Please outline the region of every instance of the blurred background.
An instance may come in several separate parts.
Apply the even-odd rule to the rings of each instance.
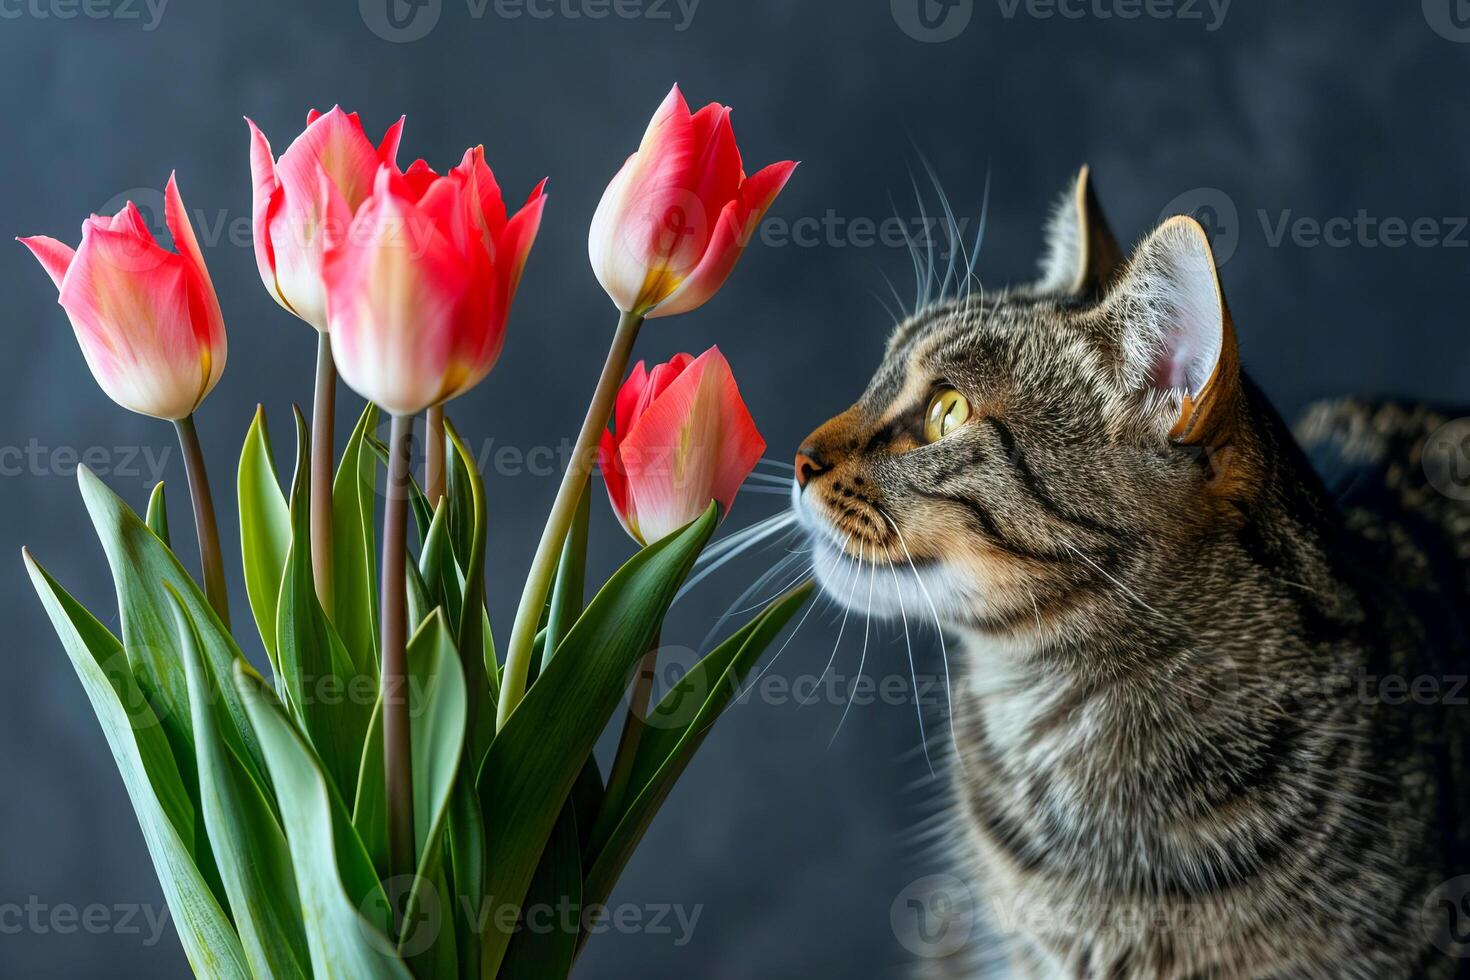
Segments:
[[[697,314],[649,324],[638,353],[653,360],[720,344],[776,458],[787,460],[803,434],[856,398],[893,323],[887,275],[907,299],[915,286],[905,237],[926,236],[910,174],[936,214],[926,157],[972,238],[990,177],[988,221],[976,270],[988,286],[1031,275],[1048,206],[1085,160],[1118,236],[1134,240],[1165,215],[1192,210],[1212,228],[1247,368],[1288,415],[1314,396],[1349,391],[1467,401],[1470,135],[1462,95],[1470,78],[1470,23],[1463,0],[1295,5],[1199,0],[444,0],[212,3],[158,0],[0,0],[0,106],[10,151],[0,157],[3,236],[44,233],[75,242],[82,218],[134,198],[156,219],[168,171],[175,168],[227,315],[230,366],[199,418],[220,501],[227,556],[238,556],[232,480],[238,451],[257,399],[271,417],[284,470],[291,402],[309,403],[315,338],[261,288],[251,248],[246,114],[284,151],[313,105],[361,111],[371,139],[407,113],[401,164],[421,155],[442,170],[480,141],[510,199],[549,174],[551,203],[517,302],[504,355],[491,379],[450,409],[487,468],[492,512],[490,610],[503,633],[559,475],[543,454],[573,437],[615,317],[586,263],[586,228],[599,196],[673,81],[696,103],[727,102],[750,170],[778,158],[804,161],[727,289]],[[860,631],[819,607],[767,675],[780,682],[730,710],[670,800],[612,899],[636,925],[610,928],[587,948],[579,977],[897,977],[909,955],[903,927],[916,881],[942,867],[924,848],[923,822],[940,794],[925,763],[902,629],[876,625],[856,703],[838,731],[860,658]],[[49,280],[18,244],[0,259],[0,289],[10,306],[0,448],[0,617],[6,634],[0,734],[0,974],[18,977],[187,977],[137,824],[86,699],[24,576],[17,550],[26,543],[64,584],[116,629],[107,570],[74,485],[82,459],[140,510],[155,479],[170,481],[175,526],[189,526],[182,467],[169,426],[115,408],[90,379]],[[783,552],[779,545],[713,576],[681,602],[666,640],[691,646]],[[931,738],[945,739],[941,664],[932,631],[914,638],[921,709]],[[593,570],[608,573],[631,549],[597,492]],[[727,529],[777,513],[781,496],[746,494]],[[788,685],[818,676],[830,658],[835,679],[803,708]],[[232,594],[248,653],[263,661],[237,573]],[[344,389],[338,415],[344,437],[362,403]],[[746,607],[785,584],[773,579]]]

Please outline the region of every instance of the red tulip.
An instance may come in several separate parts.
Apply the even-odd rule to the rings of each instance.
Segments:
[[[474,386],[489,372],[501,351],[509,310],[543,213],[545,181],[536,187],[521,210],[510,218],[480,146],[467,151],[461,164],[441,177],[420,160],[402,174],[386,164],[378,170],[374,191],[358,211],[345,238],[328,249],[322,266],[332,350],[341,377],[359,393],[396,415],[412,414],[450,399]]]
[[[219,380],[226,362],[227,346],[222,314],[203,256],[187,216],[173,175],[165,188],[165,221],[179,252],[169,252],[157,244],[137,207],[131,201],[114,217],[91,216],[83,225],[81,243],[76,250],[45,235],[19,239],[38,259],[59,289],[58,301],[69,317],[89,367],[105,394],[127,409],[161,419],[180,420],[191,414]]]
[[[604,433],[599,449],[599,460],[613,508],[628,533],[642,545],[657,541],[700,516],[714,499],[720,504],[722,516],[728,514],[737,492],[765,451],[765,443],[741,397],[729,365],[716,346],[696,358],[682,353],[649,372],[640,361],[619,391],[612,431]]]
[[[321,331],[327,328],[326,310],[320,263],[327,245],[344,234],[360,204],[370,195],[379,166],[394,165],[404,119],[392,124],[376,149],[368,139],[358,116],[335,107],[325,114],[310,110],[305,128],[276,162],[265,135],[247,118],[251,134],[250,160],[254,186],[253,218],[256,259],[265,286],[282,306]]]
[[[652,120],[640,146],[609,185],[594,216],[589,241],[590,259],[601,284],[622,311],[655,317],[690,311],[704,304],[724,284],[761,219],[797,166],[789,161],[772,164],[747,179],[730,122],[730,108],[713,103],[691,115],[678,86],[674,87]]]

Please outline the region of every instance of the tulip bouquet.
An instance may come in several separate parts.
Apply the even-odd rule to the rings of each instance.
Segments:
[[[402,119],[374,147],[355,114],[311,112],[306,129],[277,160],[263,132],[249,123],[255,253],[264,284],[280,305],[320,332],[312,420],[296,411],[294,476],[283,492],[262,409],[248,427],[237,471],[243,578],[270,681],[241,652],[257,640],[232,631],[222,549],[195,414],[226,366],[224,317],[175,180],[168,181],[164,212],[174,251],[158,245],[136,206],[87,220],[77,249],[45,236],[22,239],[52,278],[94,378],[120,406],[174,423],[185,454],[203,586],[175,552],[162,483],[141,517],[85,468],[80,490],[113,574],[122,631],[116,637],[26,552],[29,575],[82,682],[121,772],[192,969],[203,978],[553,978],[567,975],[612,887],[663,800],[762,652],[806,598],[805,587],[782,596],[710,651],[656,704],[650,694],[662,623],[675,596],[765,448],[719,350],[626,371],[644,320],[694,310],[718,291],[795,164],[745,174],[725,106],[690,112],[676,87],[605,194],[591,225],[590,252],[596,275],[622,315],[500,656],[485,607],[487,496],[480,472],[443,406],[487,377],[501,350],[512,302],[547,205],[543,183],[512,215],[479,146],[447,172],[396,163]],[[591,478],[599,462],[614,512],[640,549],[593,595],[585,588]],[[368,404],[339,455],[332,444],[337,375]],[[621,712],[621,739],[605,774],[592,748]],[[427,415],[424,479],[413,476],[411,422]],[[535,909],[571,907],[579,913],[547,929]]]

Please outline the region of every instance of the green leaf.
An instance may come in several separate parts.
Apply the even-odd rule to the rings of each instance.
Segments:
[[[466,448],[446,415],[445,420],[445,432],[440,434],[440,438],[446,438],[446,495],[450,510],[450,538],[457,561],[466,569],[471,565],[475,536],[482,524],[483,484],[475,460]],[[433,438],[434,434],[430,433],[425,437]]]
[[[438,607],[433,603],[428,588],[423,579],[416,564],[411,555],[405,555],[405,578],[407,597],[407,622],[411,630],[416,630]]]
[[[449,538],[448,506],[442,503],[434,514],[419,560],[419,571],[428,593],[430,605],[443,608],[450,622],[458,623],[462,604],[460,575]]]
[[[404,919],[410,926],[433,927],[433,934],[405,931],[400,948],[417,947],[427,938],[431,948],[413,958],[420,980],[455,976],[454,931],[425,913],[429,908],[453,912],[457,909],[446,889],[443,862],[443,845],[450,796],[460,774],[466,722],[467,701],[461,665],[443,614],[432,615],[406,649],[410,679],[410,730],[414,791],[414,823],[419,870]]]
[[[382,730],[382,703],[381,692],[372,714],[359,769],[358,782],[354,796],[351,820],[354,828],[379,878],[387,878],[390,873],[390,858],[387,823],[386,777]]]
[[[235,684],[255,725],[273,777],[292,860],[314,978],[318,980],[414,980],[389,936],[393,924],[388,898],[328,776],[304,735],[293,725],[267,686],[242,670],[236,670]]]
[[[406,646],[409,685],[410,737],[413,770],[416,850],[421,867],[441,832],[448,798],[457,775],[465,722],[466,694],[457,654],[442,613],[437,610],[428,616]],[[383,749],[381,692],[365,742],[355,797],[353,823],[379,870],[387,869],[386,792]]]
[[[493,672],[487,672],[486,660],[482,653],[485,643],[490,643],[489,662],[494,663],[493,642],[484,600],[486,543],[488,526],[484,485],[473,458],[451,423],[446,419],[445,424],[455,463],[450,469],[452,487],[457,479],[459,488],[450,497],[470,512],[468,518],[460,517],[460,523],[469,525],[469,539],[463,571],[462,599],[456,634],[457,647],[461,655],[467,687],[470,694],[469,742],[474,752],[466,762],[474,775],[483,760],[482,748],[487,746],[494,733],[493,699],[491,695]]]
[[[350,656],[316,596],[310,548],[309,435],[299,409],[295,414],[298,441],[297,466],[291,494],[290,515],[293,535],[282,583],[277,618],[277,648],[286,700],[341,793],[349,793],[356,787],[364,742],[372,712],[371,695],[376,679],[357,673]]]
[[[146,511],[146,524],[163,543],[167,547],[171,547],[165,491],[163,482],[159,482],[152,491]]]
[[[486,892],[490,909],[521,906],[542,852],[579,773],[621,697],[634,663],[645,653],[675,594],[717,524],[717,508],[713,504],[704,515],[682,530],[639,552],[611,578],[574,626],[541,678],[533,685],[492,742],[477,781],[492,856],[487,869]],[[482,977],[491,980],[497,973],[510,938],[502,916],[492,915],[483,936]]]
[[[124,645],[134,678],[155,709],[192,795],[196,791],[189,701],[178,636],[165,583],[173,584],[198,629],[203,654],[217,676],[224,676],[242,656],[232,637],[180,562],[127,505],[85,466],[77,468],[82,495],[108,559],[118,598]],[[232,685],[223,689],[223,704],[229,720],[222,722],[223,736],[256,780],[263,782],[263,758],[243,706]]]
[[[446,831],[446,845],[449,849],[449,872],[454,900],[459,903],[454,917],[459,963],[458,976],[463,980],[479,980],[480,962],[480,944],[470,917],[463,910],[478,910],[483,907],[486,857],[484,818],[472,779],[460,779],[451,794]]]
[[[177,596],[171,594],[190,692],[202,807],[208,834],[247,961],[256,977],[304,980],[310,976],[308,951],[287,842],[269,798],[222,738],[219,711],[219,683],[201,654],[197,630]]]
[[[708,733],[762,653],[806,601],[814,587],[808,582],[778,599],[698,663],[660,701],[649,714],[638,748],[624,799],[629,801],[613,821],[604,816],[598,822],[613,827],[604,844],[593,841],[594,856],[586,876],[584,899],[589,906],[604,903],[618,877],[662,803]]]
[[[276,630],[278,598],[291,540],[289,509],[280,487],[270,446],[263,407],[258,407],[241,452],[238,474],[238,496],[244,578],[252,613],[274,671],[279,676]]]
[[[30,578],[87,693],[134,809],[188,961],[195,975],[226,980],[252,980],[240,940],[192,855],[195,815],[173,754],[158,719],[131,672],[119,641],[74,599],[26,552],[24,558]]]
[[[523,924],[511,940],[497,980],[542,980],[569,976],[577,953],[583,904],[580,836],[573,808],[569,805],[562,809],[527,892]],[[575,910],[575,917],[568,920],[566,910]]]
[[[586,558],[590,511],[590,484],[584,485],[571,527],[565,540],[558,565],[547,618],[546,635],[541,664],[542,670],[548,664],[561,640],[584,609]]]
[[[376,678],[379,670],[378,596],[376,574],[376,497],[377,463],[373,450],[365,443],[377,422],[378,409],[369,402],[345,446],[333,487],[333,606],[330,617],[351,657],[358,673]]]

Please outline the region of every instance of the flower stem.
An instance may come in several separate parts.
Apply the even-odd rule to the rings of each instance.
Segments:
[[[656,675],[660,636],[656,633],[649,650],[640,661],[634,681],[628,709],[608,781],[599,826],[608,821],[607,831],[611,830],[620,814],[640,740],[647,725],[646,719],[650,702],[653,682]],[[594,831],[594,841],[601,833]]]
[[[194,512],[205,591],[209,601],[224,626],[228,629],[230,622],[227,589],[216,517],[204,459],[193,415],[174,421],[184,457]]]
[[[314,579],[318,599],[329,617],[333,609],[333,473],[336,375],[328,333],[323,331],[318,334],[319,340],[312,423],[310,490],[310,529]]]
[[[412,875],[416,870],[410,722],[405,648],[407,639],[405,545],[412,434],[412,417],[394,415],[391,420],[381,576],[381,684],[390,875]]]
[[[524,694],[540,618],[563,543],[575,514],[582,489],[594,467],[596,449],[613,410],[618,390],[627,367],[644,316],[625,312],[621,317],[594,394],[533,561],[517,611],[509,643],[497,713],[497,730],[503,727]]]
[[[426,413],[425,482],[425,492],[431,508],[437,508],[439,502],[444,495],[446,482],[444,412],[442,405],[436,405],[429,408]]]

